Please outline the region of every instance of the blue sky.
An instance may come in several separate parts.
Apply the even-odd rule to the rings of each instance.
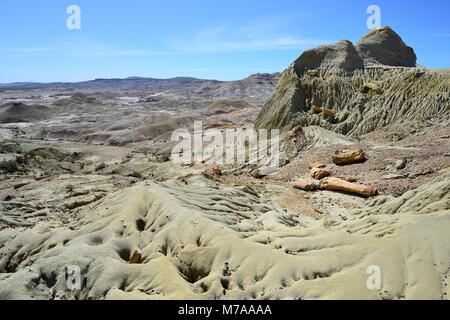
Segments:
[[[381,23],[393,27],[408,44],[414,47],[420,64],[431,67],[450,67],[450,0],[430,0],[426,2],[417,0],[348,0],[344,1],[328,0],[221,0],[127,0],[57,0],[0,0],[0,82],[35,81],[41,82],[62,81],[78,81],[100,78],[139,76],[166,78],[178,76],[188,76],[226,80],[240,79],[256,72],[270,72],[281,71],[303,51],[320,44],[346,39],[356,42],[367,30],[367,7],[373,3],[381,8]],[[68,30],[65,22],[69,16],[66,12],[68,5],[78,5],[81,10],[81,30]]]

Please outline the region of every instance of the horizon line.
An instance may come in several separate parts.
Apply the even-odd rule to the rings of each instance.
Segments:
[[[36,81],[24,81],[4,82],[0,82],[0,85],[9,85],[30,84],[34,84],[38,85],[40,84],[44,85],[55,84],[74,84],[94,81],[109,80],[140,80],[138,79],[147,80],[161,80],[186,79],[191,79],[209,81],[213,81],[228,82],[239,81],[244,80],[252,76],[257,75],[262,75],[266,74],[270,75],[283,73],[281,71],[277,71],[275,72],[261,72],[251,73],[247,76],[243,78],[231,80],[223,80],[215,79],[201,78],[190,76],[177,76],[164,78],[164,77],[139,76],[117,77],[107,78],[109,77],[102,77],[90,79],[75,81],[50,81],[46,82]]]

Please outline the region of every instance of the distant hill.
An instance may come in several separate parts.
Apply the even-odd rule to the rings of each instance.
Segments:
[[[47,106],[39,105],[27,105],[23,103],[18,102],[14,102],[1,106],[0,107],[0,123],[5,123],[28,122],[39,121],[48,118],[51,112]]]
[[[450,68],[437,68],[433,69],[430,69],[436,72],[443,73],[450,73]]]
[[[231,81],[224,81],[205,79],[201,79],[190,77],[179,77],[164,79],[141,77],[115,78],[102,78],[80,82],[53,82],[49,83],[29,82],[21,82],[0,84],[0,88],[4,90],[50,89],[58,89],[79,90],[89,88],[100,88],[104,89],[106,87],[115,88],[132,87],[142,87],[158,85],[166,87],[189,86],[208,83],[215,84],[224,84],[261,82],[259,84],[276,84],[280,73],[274,73],[270,74],[266,73],[258,73],[241,80]]]

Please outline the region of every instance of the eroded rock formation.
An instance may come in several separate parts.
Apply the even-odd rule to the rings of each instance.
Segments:
[[[284,71],[273,94],[265,104],[256,121],[257,128],[277,128],[285,130],[297,127],[319,126],[341,134],[356,136],[402,121],[448,117],[450,110],[450,75],[416,67],[416,55],[391,28],[385,27],[370,32],[359,41],[355,47],[350,41],[341,41],[334,45],[321,46],[305,52]]]

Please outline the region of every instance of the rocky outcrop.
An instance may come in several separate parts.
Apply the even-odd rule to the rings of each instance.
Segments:
[[[370,132],[376,129],[406,121],[422,121],[426,119],[448,117],[450,110],[450,75],[415,67],[416,58],[413,50],[405,44],[397,34],[388,27],[370,32],[360,40],[356,46],[347,41],[341,41],[334,45],[324,46],[305,52],[284,71],[273,94],[266,102],[257,118],[256,128],[290,130],[297,127],[319,126],[328,130],[349,136],[356,136]]]
[[[356,49],[367,63],[380,64],[391,66],[416,67],[416,62],[417,58],[413,49],[405,44],[399,35],[389,27],[385,27],[378,29],[374,29],[362,38],[356,45]]]
[[[303,75],[305,71],[318,69],[329,70],[333,72],[339,71],[350,72],[363,69],[364,67],[364,62],[351,42],[346,40],[344,40],[332,45],[326,45],[306,51],[294,62],[294,69],[298,75]]]

